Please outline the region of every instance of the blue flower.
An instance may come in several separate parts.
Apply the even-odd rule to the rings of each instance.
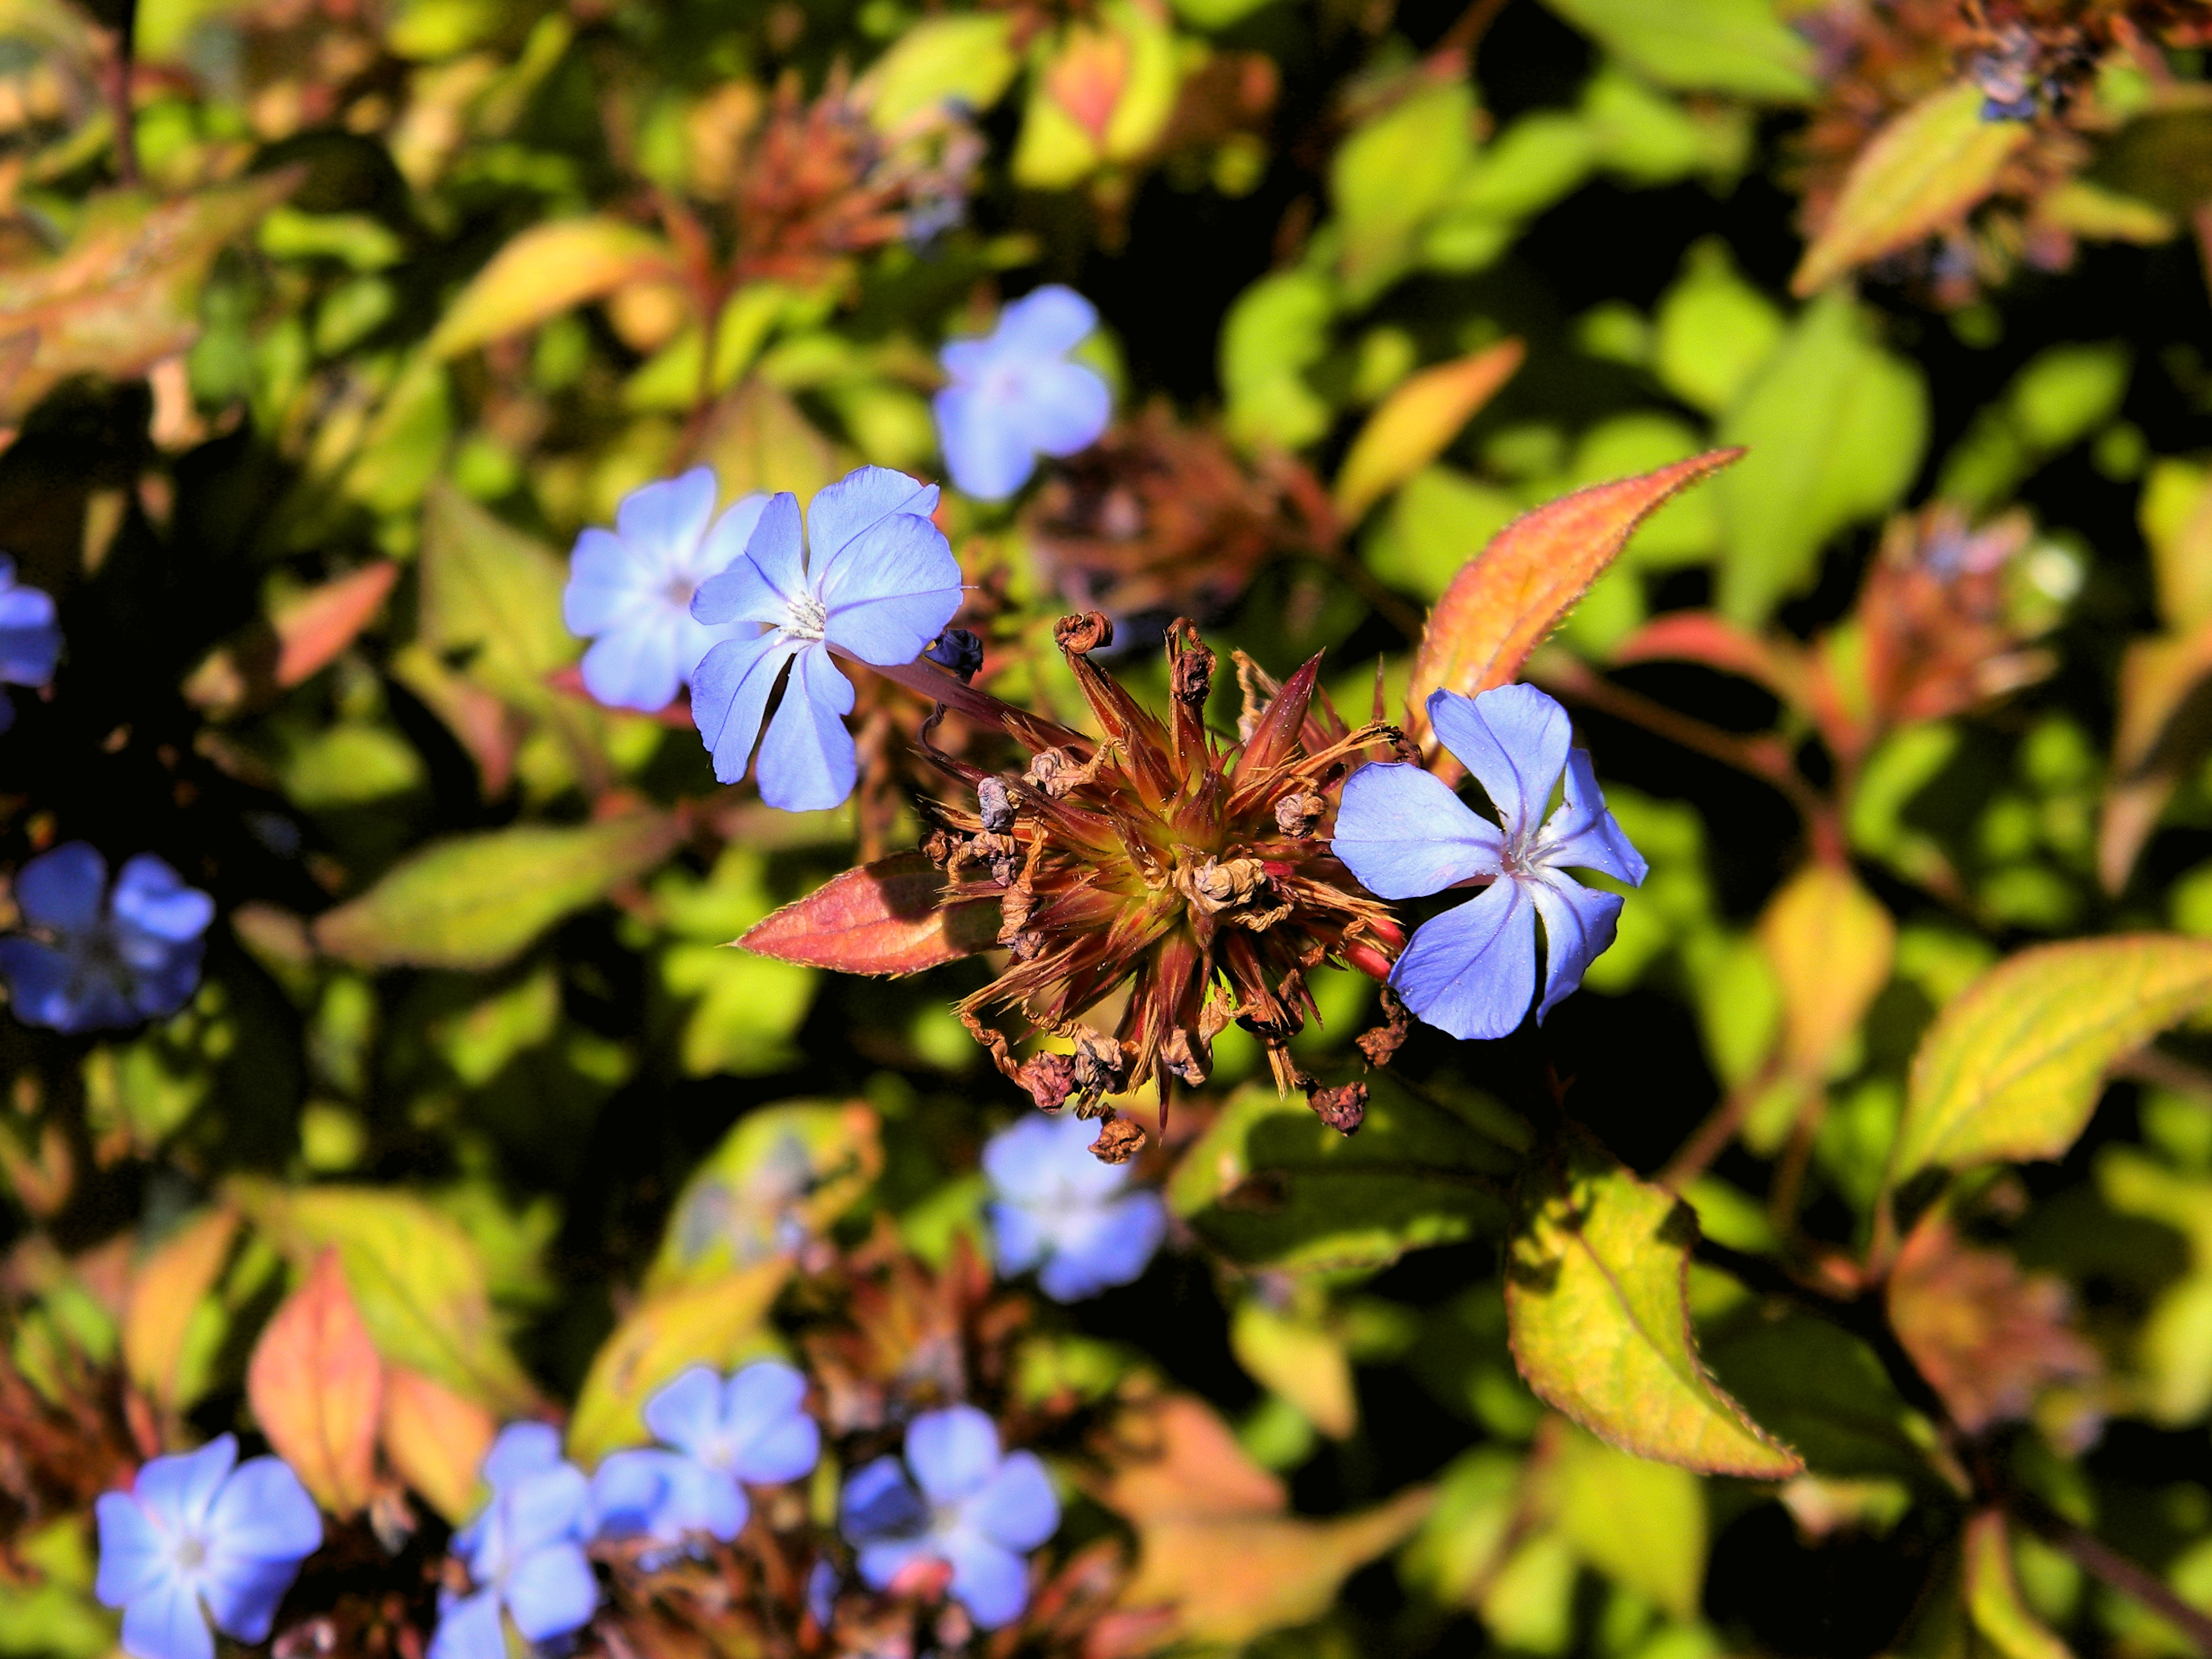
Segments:
[[[132,1492],[105,1493],[95,1504],[100,1549],[94,1594],[104,1605],[123,1609],[122,1646],[137,1659],[212,1659],[216,1646],[209,1625],[248,1644],[267,1639],[276,1609],[304,1559],[319,1547],[324,1532],[316,1505],[290,1468],[273,1455],[238,1463],[236,1438],[226,1433],[193,1454],[155,1458],[139,1469]]]
[[[1108,1287],[1130,1283],[1140,1275],[1162,1240],[1166,1221],[1165,1206],[1158,1192],[1129,1187],[1130,1167],[1103,1164],[1089,1152],[1099,1126],[1070,1113],[1056,1117],[1033,1112],[992,1139],[983,1152],[982,1165],[995,1194],[988,1209],[999,1271],[1009,1276],[1040,1264],[1039,1288],[1063,1304],[1094,1296]]]
[[[43,590],[17,584],[14,559],[0,554],[0,684],[40,688],[52,678],[62,643],[53,599]],[[0,695],[0,732],[9,729],[15,717],[12,702]]]
[[[1570,749],[1571,723],[1565,708],[1539,689],[1516,684],[1468,697],[1438,690],[1426,706],[1439,738],[1482,785],[1502,819],[1502,830],[1478,816],[1435,775],[1411,764],[1365,765],[1346,782],[1334,832],[1333,852],[1375,895],[1391,900],[1429,895],[1483,876],[1495,878],[1480,896],[1419,927],[1393,970],[1389,982],[1415,1016],[1462,1039],[1503,1038],[1522,1024],[1536,985],[1535,918],[1543,918],[1547,966],[1538,1020],[1578,985],[1589,963],[1612,944],[1621,897],[1583,887],[1564,874],[1569,866],[1596,870],[1632,885],[1642,883],[1647,866],[1605,807],[1587,751]],[[1547,820],[1541,816],[1564,773],[1564,804]]]
[[[507,1650],[501,1620],[503,1607],[522,1636],[533,1644],[576,1630],[590,1620],[599,1601],[599,1585],[583,1548],[589,1493],[583,1473],[562,1457],[558,1434],[548,1425],[525,1421],[503,1429],[485,1459],[482,1474],[493,1490],[490,1503],[453,1540],[453,1551],[465,1559],[477,1589],[466,1597],[447,1597],[428,1659],[506,1659]]]
[[[769,501],[739,559],[702,585],[692,602],[692,616],[712,627],[745,622],[765,625],[755,637],[726,639],[710,650],[694,672],[692,709],[720,782],[735,782],[744,775],[770,695],[787,662],[792,666],[783,698],[759,746],[760,797],[769,805],[793,811],[833,808],[849,796],[856,776],[855,746],[841,718],[854,707],[854,689],[830,661],[831,647],[867,664],[889,666],[911,663],[948,623],[961,604],[961,573],[944,536],[930,519],[939,492],[890,469],[860,468],[815,495],[803,524],[796,496],[784,492]]]
[[[745,1525],[750,1505],[739,1482],[768,1484],[797,1480],[814,1468],[819,1455],[819,1427],[802,1407],[807,1383],[802,1374],[787,1364],[767,1360],[749,1365],[726,1380],[705,1366],[690,1367],[653,1396],[643,1411],[647,1425],[670,1450],[657,1448],[617,1451],[603,1461],[592,1480],[592,1531],[614,1538],[643,1535],[672,1547],[642,1558],[649,1566],[671,1559],[704,1535],[726,1543]]]
[[[1009,497],[1028,480],[1040,455],[1071,455],[1096,441],[1111,417],[1111,396],[1106,383],[1093,369],[1065,361],[1065,355],[1093,331],[1097,321],[1095,307],[1073,290],[1057,284],[1042,287],[1004,309],[995,330],[985,339],[950,342],[939,355],[951,382],[936,395],[933,407],[943,453],[953,482],[970,496],[995,501]]]
[[[575,543],[563,604],[564,622],[574,634],[595,640],[581,662],[586,689],[603,704],[650,712],[667,706],[713,645],[744,629],[708,627],[694,619],[690,607],[698,586],[738,559],[769,498],[763,493],[749,494],[714,519],[717,485],[714,471],[704,466],[633,490],[617,507],[615,531],[587,527]]]
[[[841,1529],[858,1553],[858,1572],[870,1587],[882,1591],[916,1561],[941,1561],[951,1568],[949,1592],[982,1628],[995,1629],[1018,1618],[1027,1602],[1028,1575],[1025,1554],[1048,1539],[1059,1526],[1060,1507],[1041,1462],[1026,1450],[1003,1455],[993,1419],[973,1407],[959,1406],[919,1414],[908,1427],[904,1461],[887,1455],[863,1466],[848,1480],[841,1502]]]
[[[157,856],[142,854],[128,861],[103,905],[107,866],[88,842],[64,843],[27,862],[16,874],[14,896],[30,933],[0,937],[0,972],[9,982],[12,1007],[23,1022],[71,1033],[125,1027],[174,1012],[187,1001],[198,982],[205,933],[215,912],[209,895],[185,885],[175,870]]]

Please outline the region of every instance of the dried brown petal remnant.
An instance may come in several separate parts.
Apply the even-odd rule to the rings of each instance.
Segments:
[[[1165,722],[1139,706],[1089,658],[1112,634],[1103,616],[1065,617],[1055,632],[1103,734],[1095,743],[1037,746],[1018,786],[945,756],[939,763],[978,790],[979,809],[941,805],[931,852],[947,873],[945,902],[1002,894],[1000,940],[1013,957],[1006,970],[959,1008],[1006,1072],[1048,1107],[1075,1097],[1079,1109],[1148,1079],[1201,1083],[1210,1071],[1212,1038],[1233,1019],[1264,1039],[1280,1087],[1306,1086],[1285,1046],[1312,1010],[1306,978],[1325,963],[1382,973],[1403,941],[1388,907],[1370,896],[1330,854],[1324,828],[1344,778],[1364,760],[1389,756],[1401,738],[1384,724],[1350,729],[1316,693],[1319,658],[1305,665],[1253,716],[1244,741],[1226,744],[1200,719],[1213,660],[1188,620],[1168,630],[1173,701]],[[1036,1030],[1073,1040],[1076,1053],[1014,1060],[1007,1038],[982,1022],[992,1012],[1018,1013]],[[1126,988],[1127,1001],[1110,1035],[1085,1027],[1082,1017]],[[1355,1120],[1357,1105],[1341,1090],[1328,1094],[1328,1109]],[[1299,803],[1285,828],[1285,800]]]
[[[1025,517],[1042,573],[1072,605],[1100,610],[1127,624],[1150,620],[1154,638],[1160,621],[1180,615],[1210,620],[1234,604],[1265,560],[1279,552],[1315,544],[1330,533],[1292,477],[1249,472],[1215,434],[1182,425],[1157,407],[1109,430],[1096,445],[1053,470]]]
[[[2020,564],[2033,534],[2027,514],[2015,510],[1975,531],[1957,508],[1939,503],[1916,515],[1894,520],[1867,578],[1858,606],[1866,650],[1865,672],[1869,702],[1887,726],[1942,718],[2011,692],[2045,677],[2055,664],[2051,653],[2022,647],[2035,628],[2019,617]]]

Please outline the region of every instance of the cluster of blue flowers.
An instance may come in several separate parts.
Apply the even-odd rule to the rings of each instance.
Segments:
[[[141,854],[127,861],[111,890],[105,859],[88,842],[67,842],[27,861],[15,875],[15,902],[28,931],[0,937],[0,974],[7,978],[13,1012],[25,1023],[72,1033],[118,1029],[175,1012],[185,1005],[198,983],[206,933],[215,913],[210,896],[186,885],[174,869],[155,854]]]
[[[1606,807],[1587,750],[1571,749],[1571,723],[1565,708],[1535,687],[1514,684],[1468,697],[1438,690],[1426,703],[1431,722],[1447,748],[1483,787],[1502,822],[1494,825],[1474,812],[1440,778],[1413,764],[1370,763],[1347,780],[1338,816],[1332,850],[1368,889],[1384,899],[1409,899],[1487,879],[1480,896],[1421,925],[1401,953],[1389,981],[1413,1015],[1460,1039],[1501,1039],[1522,1024],[1537,986],[1536,919],[1541,917],[1546,950],[1540,1020],[1578,985],[1589,963],[1612,944],[1622,897],[1583,886],[1565,874],[1568,868],[1590,868],[1633,886],[1642,884],[1647,866]],[[1564,776],[1564,803],[1547,818],[1545,811]]]
[[[563,607],[567,627],[591,644],[580,665],[585,689],[604,705],[655,712],[690,688],[692,714],[722,783],[742,780],[758,745],[757,782],[764,802],[793,811],[836,807],[852,793],[857,755],[842,719],[854,708],[854,687],[831,660],[833,652],[878,667],[910,664],[941,635],[961,605],[961,571],[933,518],[939,491],[890,470],[867,465],[822,489],[802,515],[794,495],[749,494],[717,516],[715,477],[705,467],[638,488],[617,506],[615,528],[588,527],[575,543]],[[1008,307],[990,337],[947,344],[941,356],[949,380],[935,402],[942,447],[954,483],[977,499],[1003,500],[1030,478],[1039,455],[1069,455],[1095,441],[1111,417],[1111,392],[1097,373],[1065,358],[1097,325],[1095,309],[1068,289],[1052,285]],[[779,683],[786,692],[772,719],[766,709]]]
[[[1009,1277],[1036,1267],[1043,1294],[1061,1304],[1085,1299],[1139,1278],[1160,1243],[1166,1228],[1166,1206],[1158,1192],[1133,1186],[1131,1165],[1103,1164],[1090,1152],[1100,1125],[1068,1113],[1057,1118],[1032,1112],[990,1140],[981,1161],[994,1194],[987,1208],[998,1270]]]

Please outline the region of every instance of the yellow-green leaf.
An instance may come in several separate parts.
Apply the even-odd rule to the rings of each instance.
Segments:
[[[1960,218],[1990,191],[2002,167],[2033,134],[2030,123],[1982,118],[1986,94],[1972,81],[1963,81],[1929,95],[1893,118],[1862,150],[1847,175],[1833,209],[1791,279],[1792,292],[1806,297],[1854,267],[1906,246]]]
[[[1010,43],[1015,19],[1001,11],[939,15],[921,18],[908,27],[854,88],[855,100],[866,106],[877,130],[889,133],[955,100],[981,114],[996,105],[1019,66]]]
[[[1890,975],[1897,930],[1889,913],[1844,867],[1818,863],[1803,869],[1773,896],[1759,922],[1759,936],[1782,993],[1784,1012],[1783,1064],[1791,1075],[1811,1081],[1823,1080]]]
[[[779,1256],[700,1283],[681,1284],[647,1296],[626,1316],[594,1357],[568,1427],[568,1447],[571,1456],[588,1468],[612,1450],[649,1439],[641,1415],[644,1405],[659,1388],[693,1364],[724,1368],[756,1350],[774,1346],[763,1331],[764,1321],[791,1268],[788,1261]]]
[[[366,893],[318,919],[313,933],[319,947],[333,957],[365,966],[408,965],[470,969],[494,968],[517,955],[551,924],[657,866],[682,840],[682,827],[671,815],[647,811],[576,828],[526,825],[434,843],[388,873]]]
[[[2055,1158],[2063,1156],[2088,1122],[2107,1066],[2212,998],[2212,943],[2169,935],[2142,934],[2069,942],[2027,951],[1999,964],[1943,1010],[1916,1054],[1892,1164],[1893,1184],[1935,1164],[1954,1168],[2000,1159]]]
[[[658,236],[618,221],[598,216],[536,225],[509,241],[452,302],[428,343],[433,356],[448,357],[554,318],[580,304],[602,297],[629,282],[674,276],[674,253]]]
[[[379,1356],[389,1364],[416,1370],[465,1398],[505,1414],[530,1407],[536,1393],[498,1330],[487,1289],[485,1271],[471,1240],[456,1224],[412,1195],[388,1189],[338,1186],[294,1189],[262,1178],[238,1177],[228,1188],[234,1201],[300,1271],[308,1271],[326,1249],[335,1249],[355,1305]]]
[[[182,1362],[191,1323],[228,1258],[238,1221],[236,1211],[225,1206],[207,1212],[175,1231],[133,1273],[122,1323],[121,1339],[125,1362],[132,1382],[163,1410],[175,1409],[185,1403],[179,1397]]]
[[[1506,1288],[1509,1333],[1516,1363],[1534,1393],[1610,1444],[1635,1455],[1698,1470],[1772,1480],[1787,1478],[1803,1468],[1802,1459],[1760,1429],[1708,1376],[1696,1351],[1686,1298],[1686,1274],[1697,1224],[1688,1207],[1662,1190],[1644,1184],[1592,1147],[1572,1152],[1568,1166],[1538,1185],[1511,1244]]]
[[[2024,1601],[2014,1574],[2007,1524],[2002,1510],[1992,1509],[1978,1513],[1966,1527],[1964,1555],[1965,1596],[1968,1614],[1975,1630],[2001,1659],[2074,1659],[2070,1648],[2035,1618]]]
[[[792,1103],[748,1111],[688,1181],[670,1216],[659,1255],[646,1280],[648,1291],[721,1279],[731,1273],[787,1256],[805,1237],[825,1230],[863,1195],[883,1166],[877,1115],[866,1103]]]
[[[1397,387],[1368,420],[1354,441],[1335,481],[1334,494],[1338,514],[1348,524],[1356,523],[1371,506],[1436,459],[1520,366],[1525,354],[1521,341],[1509,338],[1463,357],[1421,371]]]
[[[1739,459],[1741,449],[1712,451],[1629,479],[1591,486],[1539,507],[1510,524],[1460,570],[1433,612],[1417,652],[1408,694],[1407,731],[1419,738],[1427,732],[1426,701],[1438,688],[1471,696],[1512,680],[1526,659],[1620,553],[1638,526],[1673,495]]]
[[[1697,1477],[1683,1468],[1624,1453],[1577,1430],[1560,1436],[1553,1470],[1557,1525],[1579,1557],[1601,1573],[1638,1591],[1679,1620],[1696,1619],[1705,1577],[1707,1535],[1704,1495]]]
[[[1349,1360],[1342,1340],[1326,1328],[1275,1311],[1259,1300],[1249,1299],[1237,1309],[1231,1330],[1231,1348],[1247,1373],[1292,1404],[1316,1428],[1334,1439],[1347,1439],[1357,1425],[1357,1405]]]

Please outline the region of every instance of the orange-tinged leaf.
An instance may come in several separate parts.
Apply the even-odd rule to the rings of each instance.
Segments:
[[[613,219],[589,217],[539,224],[526,230],[505,246],[451,303],[427,344],[433,356],[447,357],[552,319],[580,304],[603,297],[631,282],[675,276],[674,252],[656,235]]]
[[[1109,1476],[1097,1494],[1103,1504],[1136,1522],[1163,1516],[1273,1515],[1287,1508],[1288,1495],[1281,1481],[1251,1461],[1225,1423],[1205,1401],[1188,1394],[1170,1394],[1127,1411],[1115,1425],[1119,1442]]]
[[[185,1224],[162,1243],[132,1275],[122,1325],[121,1340],[125,1364],[133,1383],[165,1411],[177,1408],[180,1364],[192,1315],[217,1279],[228,1256],[240,1218],[226,1206],[211,1211]]]
[[[1520,1370],[1535,1394],[1608,1443],[1638,1455],[1709,1473],[1779,1480],[1802,1471],[1802,1459],[1759,1427],[1709,1376],[1697,1352],[1686,1301],[1686,1274],[1697,1228],[1693,1213],[1670,1194],[1638,1181],[1592,1146],[1571,1148],[1567,1165],[1539,1183],[1510,1247],[1505,1294],[1510,1344]]]
[[[2046,1159],[2062,1157],[2087,1124],[2111,1063],[2212,999],[2212,942],[2160,934],[2136,934],[2068,942],[2024,951],[1995,967],[1944,1008],[1915,1054],[1889,1177],[1893,1186],[1934,1165],[1956,1169],[2002,1159]]]
[[[1984,121],[1981,112],[1987,94],[1970,80],[1936,91],[1896,115],[1868,143],[1853,163],[1831,214],[1791,279],[1792,292],[1808,297],[1854,267],[1911,245],[1930,233],[1958,222],[1991,190],[2005,164],[2032,135],[2030,124],[2016,121]]]
[[[864,974],[906,975],[959,959],[994,945],[1000,920],[997,896],[939,902],[945,889],[943,873],[919,852],[902,854],[839,874],[808,896],[769,915],[736,942],[754,953],[805,965]]]
[[[1408,696],[1407,732],[1426,741],[1428,697],[1438,689],[1470,696],[1512,681],[1532,651],[1553,630],[1623,549],[1638,525],[1673,495],[1734,462],[1746,452],[1736,448],[1709,452],[1634,477],[1591,486],[1534,509],[1510,524],[1457,573],[1433,612],[1415,657]]]
[[[299,685],[337,657],[373,619],[397,580],[400,567],[392,561],[380,561],[294,596],[273,609],[267,623],[246,641],[220,648],[194,673],[185,687],[186,696],[201,708],[228,713],[253,696]]]
[[[2185,634],[2136,640],[2127,647],[2119,670],[2112,770],[2100,811],[2098,848],[2099,878],[2108,892],[2120,892],[2179,782],[2212,738],[2197,710],[2197,693],[2212,676],[2212,619],[2206,619]]]
[[[1526,352],[1519,339],[1505,339],[1464,357],[1419,372],[1395,388],[1370,416],[1353,441],[1337,477],[1334,494],[1338,514],[1348,524],[1356,522],[1377,501],[1441,454],[1474,415],[1517,370]]]
[[[1791,1075],[1813,1082],[1822,1081],[1891,974],[1897,930],[1888,911],[1845,868],[1818,863],[1803,869],[1776,894],[1759,919],[1758,934],[1782,992],[1784,1008],[1783,1063]]]
[[[364,1507],[370,1496],[384,1384],[381,1364],[350,1294],[336,1249],[325,1249],[296,1291],[279,1307],[256,1346],[246,1373],[248,1395],[256,1423],[322,1507],[342,1519]]]
[[[417,1371],[392,1365],[385,1372],[380,1432],[386,1455],[398,1475],[449,1522],[459,1526],[478,1508],[478,1471],[495,1435],[496,1425],[489,1411]]]

